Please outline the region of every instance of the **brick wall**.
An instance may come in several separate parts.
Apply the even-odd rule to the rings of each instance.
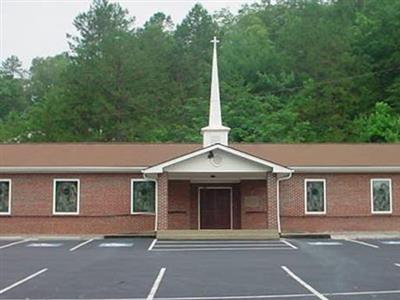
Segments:
[[[10,178],[12,183],[11,216],[0,216],[0,234],[25,234],[29,233],[46,234],[98,234],[131,233],[147,231],[154,231],[154,215],[130,215],[130,180],[136,177],[141,178],[141,174],[8,174],[2,174],[0,178]],[[80,178],[80,214],[76,216],[56,216],[52,215],[53,207],[53,181],[57,178]]]
[[[268,229],[278,229],[277,210],[277,175],[272,173],[268,173],[267,176],[267,183],[268,213]]]
[[[158,195],[157,204],[158,202],[157,215],[158,219],[157,220],[157,230],[167,230],[168,228],[168,177],[167,173],[161,173],[163,174],[159,174],[157,182],[157,189]]]
[[[268,225],[268,208],[267,189],[266,180],[244,180],[240,182],[241,205],[241,219],[242,229],[266,229]]]
[[[154,215],[130,215],[130,180],[135,177],[142,178],[140,174],[3,174],[0,178],[10,178],[12,182],[11,216],[0,216],[0,234],[101,234],[132,233],[154,230]],[[400,174],[295,174],[290,180],[281,182],[280,195],[281,199],[282,231],[287,232],[365,231],[400,230]],[[276,179],[271,173],[266,180],[244,181],[234,187],[234,198],[240,199],[235,206],[235,228],[276,228]],[[158,181],[158,197],[159,229],[172,228],[197,229],[197,186],[184,181],[168,181],[167,174],[162,174]],[[54,178],[80,178],[80,214],[76,216],[56,216],[52,215],[53,195],[53,182]],[[304,178],[321,178],[326,180],[327,214],[322,216],[304,215]],[[371,213],[370,178],[392,178],[392,190],[393,213],[388,215],[375,215]],[[255,205],[257,197],[262,199],[259,205]]]
[[[286,181],[282,181],[280,185],[281,211],[282,230],[285,232],[316,232],[339,231],[377,231],[400,230],[400,174],[297,174],[295,173],[291,179]],[[371,178],[392,178],[392,191],[393,213],[386,215],[377,215],[371,213],[371,206],[370,183]],[[322,216],[305,215],[304,186],[304,180],[307,179],[317,178],[326,180],[326,214]]]
[[[190,181],[182,180],[170,180],[168,183],[168,204],[169,202],[168,211],[168,229],[190,229],[190,217],[191,195],[191,188]]]

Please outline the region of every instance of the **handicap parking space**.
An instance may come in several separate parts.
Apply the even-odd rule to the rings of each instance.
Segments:
[[[29,250],[38,249],[42,250],[44,248],[52,248],[67,249],[67,250],[75,244],[80,242],[80,240],[73,240],[51,239],[24,239],[22,240],[18,240],[2,246],[4,247],[2,249],[0,245],[0,251],[22,251],[27,248]]]
[[[108,252],[113,251],[124,252],[122,251],[130,252],[134,251],[135,252],[147,251],[147,250],[154,239],[148,238],[107,238],[105,239],[101,239],[87,240],[82,242],[82,246],[80,245],[76,245],[80,247],[74,251],[80,252],[85,251],[94,251],[99,252],[97,251]],[[85,242],[89,242],[86,245]]]

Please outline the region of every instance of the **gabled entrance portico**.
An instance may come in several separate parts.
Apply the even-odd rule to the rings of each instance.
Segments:
[[[173,232],[176,238],[181,235],[187,237],[190,233],[177,231],[190,230],[193,236],[206,235],[218,238],[224,238],[223,234],[219,235],[215,230],[234,231],[238,230],[238,238],[244,238],[242,230],[258,230],[259,236],[266,237],[265,233],[275,233],[275,238],[278,231],[277,206],[277,178],[283,174],[291,173],[291,170],[283,166],[257,158],[248,154],[226,146],[216,144],[152,167],[144,171],[145,176],[157,179],[158,185],[158,193],[156,219],[158,236],[170,236]],[[248,238],[252,236],[248,231]]]

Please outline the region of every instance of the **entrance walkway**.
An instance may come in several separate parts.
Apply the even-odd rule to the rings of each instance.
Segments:
[[[255,250],[295,250],[298,248],[285,240],[278,240],[274,241],[270,240],[245,240],[229,240],[231,241],[223,240],[215,240],[211,241],[201,240],[173,240],[165,241],[167,240],[160,241],[156,240],[149,249],[149,251],[233,251],[248,250],[246,251]]]

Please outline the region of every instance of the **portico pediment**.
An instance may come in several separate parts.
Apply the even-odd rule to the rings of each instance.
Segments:
[[[143,171],[146,174],[169,172],[170,173],[251,173],[256,172],[291,173],[292,170],[284,166],[268,161],[259,158],[241,151],[219,144],[216,144],[196,151],[151,167]]]

